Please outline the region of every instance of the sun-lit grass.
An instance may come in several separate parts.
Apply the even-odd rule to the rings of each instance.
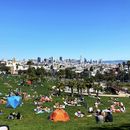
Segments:
[[[24,102],[23,106],[19,107],[15,110],[11,108],[6,108],[5,106],[7,105],[0,105],[0,110],[1,108],[4,112],[4,114],[2,115],[0,115],[0,124],[3,125],[9,125],[11,129],[12,130],[82,130],[95,129],[99,127],[99,129],[103,128],[107,129],[111,129],[115,127],[118,128],[125,124],[129,124],[130,118],[130,99],[128,98],[120,98],[119,100],[123,102],[125,104],[126,108],[126,113],[123,113],[113,114],[114,118],[114,122],[112,123],[96,124],[95,119],[94,117],[87,117],[88,114],[86,109],[82,106],[83,107],[68,107],[65,109],[68,113],[70,116],[70,121],[65,123],[61,122],[55,123],[51,122],[48,118],[50,114],[45,113],[45,114],[36,115],[33,110],[35,107],[33,104],[33,100],[25,101]],[[17,86],[17,81],[15,77],[8,77],[8,79],[5,79],[3,82],[3,79],[0,79],[0,92],[5,93],[7,93],[10,86],[9,86],[4,83],[8,83],[15,89]],[[7,116],[13,111],[17,112],[21,112],[22,116],[23,114],[23,119],[21,120],[7,120]],[[33,91],[39,91],[37,92],[41,94],[43,93],[47,93],[50,83],[48,82],[44,82],[44,87],[38,87]],[[74,113],[80,108],[84,113],[85,111],[86,116],[84,118],[78,119],[74,117]],[[102,104],[100,107],[100,108],[104,109],[111,105],[110,104],[108,101],[109,98],[103,97],[101,98]],[[88,106],[93,106],[94,102],[95,102],[95,98],[89,97],[85,97],[86,103],[87,101]],[[30,86],[23,86],[22,90],[27,92],[29,93],[33,93]],[[62,97],[55,97],[54,101],[53,102],[59,101],[62,102]],[[46,106],[46,105],[52,107],[53,105],[53,103],[47,103],[43,105]],[[129,129],[129,127],[124,128],[127,129]],[[50,84],[53,85],[53,83]]]

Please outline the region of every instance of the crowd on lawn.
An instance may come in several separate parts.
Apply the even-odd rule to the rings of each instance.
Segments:
[[[110,106],[109,108],[102,110],[104,109],[100,109],[100,105],[102,104],[100,97],[96,97],[95,103],[91,106],[88,107],[88,105],[83,96],[73,98],[69,99],[68,97],[63,98],[63,102],[62,104],[58,102],[54,102],[54,101],[52,97],[50,93],[50,96],[44,95],[31,95],[26,92],[20,92],[22,91],[18,88],[15,90],[10,89],[8,96],[21,96],[24,101],[25,101],[28,99],[33,99],[33,104],[36,108],[35,107],[34,112],[37,114],[47,113],[51,113],[55,110],[53,109],[64,109],[67,107],[77,107],[84,106],[86,110],[87,111],[83,112],[79,109],[74,113],[74,117],[77,118],[82,118],[86,116],[86,114],[85,113],[87,112],[91,114],[86,117],[89,117],[94,116],[96,121],[96,123],[111,122],[113,122],[113,113],[119,113],[123,112],[123,114],[126,110],[124,105],[123,102],[121,102],[114,98],[110,98],[109,102]],[[21,120],[22,118],[22,116],[20,112],[17,113],[13,112],[8,115],[7,119],[17,119]],[[50,102],[54,105],[51,108],[46,106],[45,103],[47,103]],[[0,104],[6,104],[6,98],[4,99],[0,99]],[[1,111],[0,109],[0,115],[4,114],[3,113],[2,109]]]
[[[101,109],[99,109],[99,108],[101,104],[100,98],[98,96],[97,99],[95,103],[94,102],[94,107],[89,107],[88,109],[88,113],[92,113],[95,117],[96,123],[97,123],[101,122],[99,123],[108,122],[113,122],[113,113],[122,113],[126,112],[125,106],[124,105],[122,101],[121,103],[118,99],[114,98],[110,98],[110,100],[108,102],[111,104],[109,108],[108,106],[108,108],[103,110]]]

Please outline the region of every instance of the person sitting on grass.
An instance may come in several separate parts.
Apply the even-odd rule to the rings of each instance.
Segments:
[[[60,108],[60,103],[58,102],[57,101],[53,107],[54,108]]]
[[[104,117],[101,111],[100,111],[98,115],[98,121],[99,123],[103,123],[104,121]]]
[[[121,106],[120,109],[120,111],[124,113],[126,110],[124,106]]]
[[[80,111],[80,110],[79,108],[77,112],[75,112],[75,116],[77,117],[81,117],[81,118],[85,116],[85,114],[84,113]]]
[[[12,113],[15,120],[17,113],[15,112]]]
[[[96,110],[99,108],[100,102],[96,101],[94,104]]]
[[[93,113],[94,111],[93,107],[89,107],[88,109],[88,113]]]
[[[3,110],[0,110],[0,115],[3,115]]]
[[[12,120],[16,119],[15,118],[13,114],[14,113],[10,113],[7,118],[7,119]]]
[[[106,116],[105,117],[105,122],[113,122],[113,116],[111,112],[107,112]]]
[[[94,114],[96,122],[97,123],[103,123],[104,121],[104,117],[102,111],[100,110],[101,111],[96,111],[96,113]]]
[[[16,116],[16,119],[21,120],[22,118],[22,116],[19,111]]]

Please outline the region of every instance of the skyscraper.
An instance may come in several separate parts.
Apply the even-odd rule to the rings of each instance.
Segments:
[[[39,56],[37,59],[37,63],[41,63],[41,58]]]

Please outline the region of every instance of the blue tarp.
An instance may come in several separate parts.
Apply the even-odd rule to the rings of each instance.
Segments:
[[[7,105],[5,106],[9,107],[13,107],[14,109],[18,107],[21,103],[21,99],[23,99],[19,96],[10,96],[12,97],[8,97],[7,100]]]

